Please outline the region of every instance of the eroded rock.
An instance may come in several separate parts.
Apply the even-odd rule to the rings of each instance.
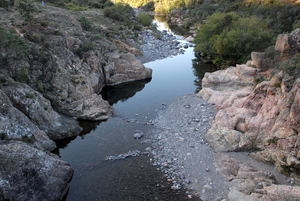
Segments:
[[[53,201],[62,200],[69,188],[69,183],[73,173],[73,170],[68,163],[62,161],[54,156],[25,144],[27,143],[13,141],[9,142],[0,141],[0,148],[0,195],[1,199],[6,200],[32,201],[39,200],[46,200]]]

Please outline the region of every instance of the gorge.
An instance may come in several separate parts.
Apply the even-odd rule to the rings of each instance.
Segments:
[[[1,86],[0,163],[0,197],[4,200],[82,200],[86,199],[119,200],[125,197],[129,200],[251,200],[298,200],[300,194],[298,175],[299,168],[298,115],[299,106],[298,89],[298,60],[300,31],[296,29],[292,33],[279,35],[275,47],[275,57],[253,51],[251,61],[211,73],[203,73],[216,70],[194,59],[193,48],[186,46],[185,53],[171,58],[143,64],[138,58],[145,62],[141,56],[142,45],[147,44],[160,53],[163,47],[164,57],[182,53],[182,46],[165,32],[161,35],[152,30],[132,30],[104,17],[102,9],[76,12],[50,6],[40,6],[34,23],[24,23],[15,12],[1,9],[1,35],[11,37],[13,45],[20,44],[23,36],[32,49],[24,59],[16,59],[21,52],[7,44],[2,43],[0,80]],[[250,165],[251,158],[271,164],[286,176],[273,172],[272,165],[263,170],[256,160]],[[94,30],[89,32],[78,18],[79,14],[93,22]],[[9,29],[19,34],[10,36]]]

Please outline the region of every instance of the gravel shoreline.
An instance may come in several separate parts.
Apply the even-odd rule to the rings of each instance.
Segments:
[[[149,30],[145,30],[139,35],[138,39],[139,43],[138,47],[141,51],[143,55],[143,56],[138,57],[136,58],[142,62],[142,63],[146,63],[157,60],[163,59],[168,57],[177,55],[182,54],[184,54],[185,50],[184,49],[194,45],[184,40],[179,40],[179,38],[172,34],[165,31],[154,33],[153,31]]]
[[[214,106],[208,103],[195,94],[190,95],[186,95],[168,104],[159,112],[157,117],[153,120],[154,126],[154,130],[152,148],[147,150],[153,156],[150,160],[155,167],[162,172],[168,181],[173,182],[172,190],[187,189],[186,193],[191,199],[194,195],[204,201],[223,201],[228,200],[229,189],[232,184],[229,179],[218,171],[215,165],[215,152],[204,139],[204,136],[210,127],[217,111],[213,108]],[[251,158],[247,152],[227,152],[223,154],[233,158],[239,162],[247,164],[256,169],[261,171],[270,172],[276,179],[276,184],[289,184],[288,178],[275,170],[274,166],[257,161]]]
[[[154,130],[152,147],[145,150],[151,154],[151,163],[159,170],[164,173],[167,180],[173,183],[172,188],[174,191],[182,189],[187,189],[186,193],[189,198],[198,197],[204,201],[224,201],[228,200],[229,189],[232,184],[224,175],[218,172],[215,163],[215,152],[204,139],[204,137],[210,127],[217,111],[209,104],[201,98],[195,95],[186,95],[166,105],[158,114],[155,120],[153,120]],[[141,45],[139,46],[144,56],[137,58],[145,63],[175,55],[184,53],[184,45],[193,46],[189,43],[179,43],[175,37],[165,32],[162,32],[162,40],[158,40],[152,35],[151,31],[145,31],[140,37]],[[228,152],[223,154],[233,158],[241,163],[245,163],[258,170],[262,171],[269,172],[275,176],[277,184],[289,184],[288,178],[281,174],[279,174],[273,166],[259,162],[251,158],[247,152]]]
[[[213,107],[200,98],[195,95],[187,95],[171,103],[159,112],[158,116],[154,121],[155,130],[153,148],[151,152],[153,156],[151,160],[154,166],[164,173],[168,180],[173,182],[172,189],[176,190],[182,187],[188,189],[187,196],[195,195],[204,201],[209,200],[219,200],[226,199],[229,190],[226,184],[225,186],[226,179],[216,171],[214,164],[214,153],[205,140],[204,136],[209,128],[216,112]]]

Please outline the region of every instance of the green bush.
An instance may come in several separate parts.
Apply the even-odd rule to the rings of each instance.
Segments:
[[[15,34],[9,32],[0,27],[0,39],[1,37],[0,44],[0,49],[2,50],[2,54],[0,54],[0,58],[6,60],[10,58],[17,59],[21,59],[25,58],[26,55],[28,55],[31,49],[30,47],[22,38]]]
[[[135,14],[133,8],[131,7],[127,4],[118,3],[113,6],[106,7],[104,10],[104,16],[105,16],[112,19],[120,22],[127,21],[129,20],[127,19],[133,18]]]
[[[0,3],[0,7],[2,7],[6,9],[7,9],[11,6],[13,5],[11,1],[9,0],[1,0]]]
[[[145,13],[141,13],[139,14],[138,14],[137,18],[140,23],[144,26],[150,26],[152,22],[152,20],[153,20],[151,16]]]
[[[280,65],[280,68],[284,71],[288,73],[293,74],[296,70],[299,71],[300,69],[300,54],[296,54],[293,58],[283,61]],[[297,73],[299,73],[298,71]]]
[[[33,0],[19,0],[18,3],[17,9],[18,9],[21,15],[24,19],[26,21],[32,21],[34,17],[33,16],[34,13],[37,12],[37,9],[34,4]]]
[[[23,67],[24,68],[19,69],[17,73],[17,77],[16,79],[17,81],[25,83],[28,79],[28,69],[27,69]]]
[[[83,29],[84,30],[88,31],[92,31],[93,30],[93,26],[91,22],[89,21],[88,20],[88,19],[83,16],[77,20],[80,22],[80,23]]]
[[[85,53],[91,50],[94,50],[94,45],[89,41],[87,41],[82,44],[80,46],[77,50],[77,52],[76,52],[78,56],[82,59],[84,55],[84,53]]]
[[[73,3],[74,2],[70,2],[65,4],[68,9],[75,11],[83,11],[89,9],[85,6],[83,6]]]
[[[154,3],[155,2],[151,1],[142,6],[142,10],[143,9],[146,11],[154,11],[155,6],[154,8]]]
[[[120,14],[122,13],[119,13],[116,7],[112,6],[110,7],[106,7],[104,10],[104,16],[109,18],[120,22],[124,21],[124,17]]]
[[[197,52],[203,52],[213,57],[216,62],[216,65],[223,65],[221,64],[229,65],[234,64],[240,62],[244,62],[249,58],[251,51],[260,51],[264,49],[272,44],[274,36],[272,31],[268,29],[264,22],[260,20],[255,16],[249,17],[240,17],[235,13],[232,12],[228,13],[215,13],[209,17],[206,24],[202,25],[200,29],[195,38],[196,47],[195,50]]]

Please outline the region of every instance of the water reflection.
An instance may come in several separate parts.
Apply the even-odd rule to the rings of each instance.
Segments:
[[[111,106],[119,101],[124,102],[131,97],[133,97],[135,94],[143,89],[147,83],[151,81],[151,79],[144,79],[146,80],[142,80],[131,82],[125,83],[114,86],[110,86],[106,87],[103,88],[101,93],[102,97],[110,103]]]
[[[202,79],[204,76],[206,72],[213,72],[217,70],[218,70],[217,66],[216,66],[211,63],[205,63],[201,60],[196,58],[192,60],[193,72],[193,73],[195,76],[194,84],[196,87],[195,93],[199,92],[202,88]]]
[[[152,129],[152,125],[148,124],[141,124],[134,121],[127,121],[123,119],[135,119],[139,122],[146,122],[155,117],[157,111],[162,107],[162,103],[167,103],[185,95],[197,92],[201,89],[201,81],[205,73],[217,70],[214,65],[203,63],[195,58],[193,48],[187,48],[185,54],[165,59],[147,63],[146,62],[145,66],[153,69],[153,79],[127,83],[111,87],[105,87],[101,93],[104,99],[108,101],[115,109],[115,116],[104,122],[89,122],[83,121],[79,123],[84,129],[79,137],[62,140],[57,143],[60,148],[57,152],[63,160],[69,162],[75,171],[68,196],[66,201],[97,200],[125,200],[170,200],[175,201],[190,200],[200,200],[195,197],[189,199],[185,193],[185,190],[179,191],[175,191],[171,190],[172,182],[168,182],[163,176],[163,174],[150,164],[148,156],[133,157],[122,160],[112,161],[106,161],[104,157],[126,153],[131,150],[137,150],[144,151],[146,147],[151,145],[141,141],[151,139]],[[132,137],[137,129],[145,134],[142,140],[137,140]]]

